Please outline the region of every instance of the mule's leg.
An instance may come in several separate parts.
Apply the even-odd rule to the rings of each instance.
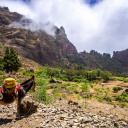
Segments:
[[[17,102],[17,118],[20,119],[21,118],[20,113],[20,107],[21,101],[18,97]]]

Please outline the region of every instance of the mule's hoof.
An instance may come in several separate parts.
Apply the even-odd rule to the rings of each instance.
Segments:
[[[20,115],[16,115],[16,119],[19,119],[20,121],[21,117]]]

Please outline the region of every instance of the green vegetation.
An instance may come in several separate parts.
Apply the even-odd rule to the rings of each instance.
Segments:
[[[0,75],[0,85],[4,84],[3,83],[4,77],[3,79],[2,75]]]
[[[18,60],[18,56],[16,52],[13,47],[9,48],[10,47],[6,47],[5,56],[3,58],[3,65],[4,63],[3,67],[7,72],[18,71],[18,70],[21,66],[21,63],[19,59]]]
[[[1,42],[0,44],[0,48],[4,48],[4,46]]]
[[[77,84],[72,86],[67,87],[68,90],[74,92],[78,91],[77,90],[78,85]]]
[[[64,60],[64,58],[62,58],[61,57],[60,62],[63,62]]]
[[[112,97],[108,96],[107,95],[104,99],[108,102],[111,103],[113,101]]]
[[[83,92],[89,92],[89,88],[87,84],[85,83],[81,85],[83,86],[81,88]]]
[[[92,50],[91,49],[90,54],[97,55],[101,54],[97,52],[98,51]]]
[[[90,81],[97,80],[101,80],[102,77],[104,80],[105,81],[109,80],[111,77],[111,73],[110,73],[106,71],[104,72],[99,69],[90,71],[84,70],[79,70],[81,69],[77,67],[78,69],[77,71],[75,66],[75,69],[71,68],[69,69],[65,69],[51,68],[47,67],[47,69],[46,73],[48,77],[52,78],[54,77],[59,78],[65,81],[72,81],[80,83],[80,82],[84,82],[84,79],[86,79]]]
[[[108,53],[103,53],[103,56],[109,58],[112,56]]]
[[[54,41],[57,45],[58,47],[60,44],[59,40],[55,39]]]
[[[68,98],[67,95],[69,95],[78,99],[79,100],[90,100],[94,98],[98,100],[99,102],[103,102],[111,104],[114,104],[113,100],[117,101],[119,106],[123,107],[127,106],[128,100],[128,96],[125,94],[118,96],[114,93],[119,91],[123,89],[122,87],[106,87],[104,83],[102,83],[103,81],[114,80],[119,80],[124,82],[126,81],[127,83],[127,78],[121,77],[116,78],[112,77],[111,79],[112,74],[110,72],[106,71],[101,71],[100,69],[92,70],[86,71],[88,70],[83,69],[81,65],[78,65],[74,68],[68,68],[70,69],[64,68],[52,68],[47,65],[35,71],[35,73],[32,72],[26,68],[25,69],[21,68],[19,68],[20,76],[30,78],[30,76],[34,74],[36,77],[36,82],[37,88],[36,86],[36,91],[34,94],[34,100],[42,103],[45,104],[53,103],[56,99],[63,98]],[[51,78],[54,78],[58,80],[58,81],[62,81],[63,79],[63,83],[49,83],[49,82]],[[0,83],[2,84],[4,78],[0,75]],[[19,83],[23,83],[22,79],[18,79],[17,82]],[[0,64],[3,64],[3,59],[1,56],[0,60]],[[0,74],[3,74],[3,71],[0,71]]]
[[[113,87],[113,91],[116,93],[121,90],[123,90],[123,88],[121,87]]]
[[[103,95],[99,95],[98,94],[97,99],[99,102],[103,102],[104,100]]]
[[[16,79],[16,82],[21,83],[24,81],[22,79],[18,79],[17,81]]]
[[[0,70],[2,71],[4,66],[3,63],[3,57],[0,57]]]
[[[128,94],[124,93],[123,92],[120,96],[116,96],[115,99],[116,101],[123,102],[127,102],[128,104]]]
[[[34,100],[44,104],[48,104],[52,102],[52,97],[49,96],[46,91],[46,87],[44,86],[40,86],[42,87],[38,87],[36,91],[34,96]]]
[[[110,72],[106,71],[104,72],[102,72],[101,76],[106,83],[108,80],[110,80],[110,79],[112,75]]]

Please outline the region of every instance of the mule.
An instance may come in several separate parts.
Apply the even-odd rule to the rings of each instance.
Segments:
[[[25,96],[27,92],[31,89],[35,92],[35,87],[36,87],[35,83],[35,79],[34,75],[29,79],[20,84],[20,88],[18,91],[18,89],[14,92],[10,94],[8,93],[2,93],[2,99],[0,100],[0,104],[3,105],[7,105],[13,103],[16,99],[17,103],[17,117],[20,118],[20,109],[21,101]]]

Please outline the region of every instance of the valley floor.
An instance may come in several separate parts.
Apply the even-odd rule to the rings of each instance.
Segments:
[[[16,117],[16,104],[14,103],[10,105],[6,106],[0,106],[0,127],[3,128],[70,128],[68,127],[77,128],[104,128],[111,128],[115,127],[116,128],[121,127],[119,128],[124,128],[128,127],[128,123],[122,119],[119,118],[119,112],[123,114],[124,112],[124,119],[128,119],[128,110],[123,108],[118,108],[118,107],[113,109],[112,105],[102,104],[104,103],[99,103],[96,101],[93,102],[87,101],[86,109],[82,106],[78,106],[80,105],[75,102],[70,100],[62,99],[61,98],[57,100],[52,104],[48,105],[38,104],[37,112],[22,116],[21,120],[17,120]],[[23,100],[26,100],[31,101],[31,99],[29,95]],[[98,114],[93,114],[96,113]]]

